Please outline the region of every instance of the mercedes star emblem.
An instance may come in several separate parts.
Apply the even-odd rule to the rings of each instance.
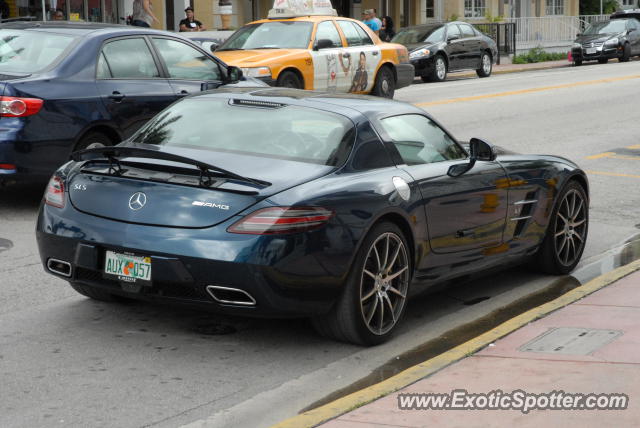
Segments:
[[[145,194],[141,192],[138,192],[133,194],[129,200],[129,208],[134,211],[139,210],[145,206],[147,199]]]

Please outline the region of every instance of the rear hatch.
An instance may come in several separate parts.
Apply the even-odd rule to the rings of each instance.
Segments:
[[[119,176],[108,172],[108,162],[91,161],[78,166],[68,183],[70,201],[75,208],[85,213],[109,219],[130,223],[174,227],[197,228],[210,227],[226,220],[258,202],[278,192],[325,175],[334,169],[327,166],[293,161],[225,153],[215,153],[199,150],[182,148],[175,154],[223,166],[227,170],[243,176],[261,180],[266,184],[258,185],[226,177],[215,177],[212,185],[200,185],[197,170],[187,165],[165,160],[131,157],[120,159],[124,173]],[[171,148],[162,148],[161,152],[172,153]]]

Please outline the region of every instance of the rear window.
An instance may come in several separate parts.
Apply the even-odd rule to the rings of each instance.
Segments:
[[[35,73],[48,67],[58,59],[73,41],[74,37],[64,35],[20,30],[4,29],[0,29],[0,72]]]
[[[227,152],[332,166],[337,166],[344,162],[350,151],[355,135],[352,122],[343,116],[333,113],[295,106],[262,107],[258,101],[254,104],[241,104],[245,100],[235,100],[203,98],[183,99],[158,115],[132,137],[133,142],[140,143],[202,149],[217,152]]]

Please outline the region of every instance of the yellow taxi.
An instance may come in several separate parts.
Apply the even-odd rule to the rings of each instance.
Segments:
[[[269,18],[247,24],[235,32],[214,54],[228,64],[241,68],[245,76],[258,78],[273,86],[277,86],[313,90],[370,94],[392,98],[396,89],[407,86],[413,81],[414,69],[409,61],[407,49],[402,45],[382,42],[365,24],[354,19],[338,17],[327,1],[328,7],[310,10],[298,10],[288,7],[292,0],[277,0],[269,13]]]

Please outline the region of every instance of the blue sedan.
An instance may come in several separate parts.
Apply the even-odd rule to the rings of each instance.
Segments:
[[[253,89],[230,88],[188,97],[160,113],[130,139],[114,147],[81,150],[51,178],[38,218],[37,237],[42,264],[49,273],[67,280],[77,292],[100,301],[127,298],[196,304],[213,311],[251,316],[311,317],[319,332],[335,339],[369,345],[387,340],[401,320],[410,295],[502,264],[533,259],[543,272],[568,274],[581,258],[588,231],[588,184],[585,173],[572,162],[559,157],[513,154],[475,138],[465,148],[431,116],[411,105],[373,97],[327,94],[279,88]]]
[[[129,137],[147,121],[177,99],[207,89],[229,84],[264,86],[262,82],[251,79],[237,83],[241,76],[237,68],[227,66],[201,47],[177,35],[136,27],[101,24],[58,22],[14,22],[0,26],[0,183],[30,180],[46,180],[56,168],[68,160],[71,152],[82,148],[113,145]]]

